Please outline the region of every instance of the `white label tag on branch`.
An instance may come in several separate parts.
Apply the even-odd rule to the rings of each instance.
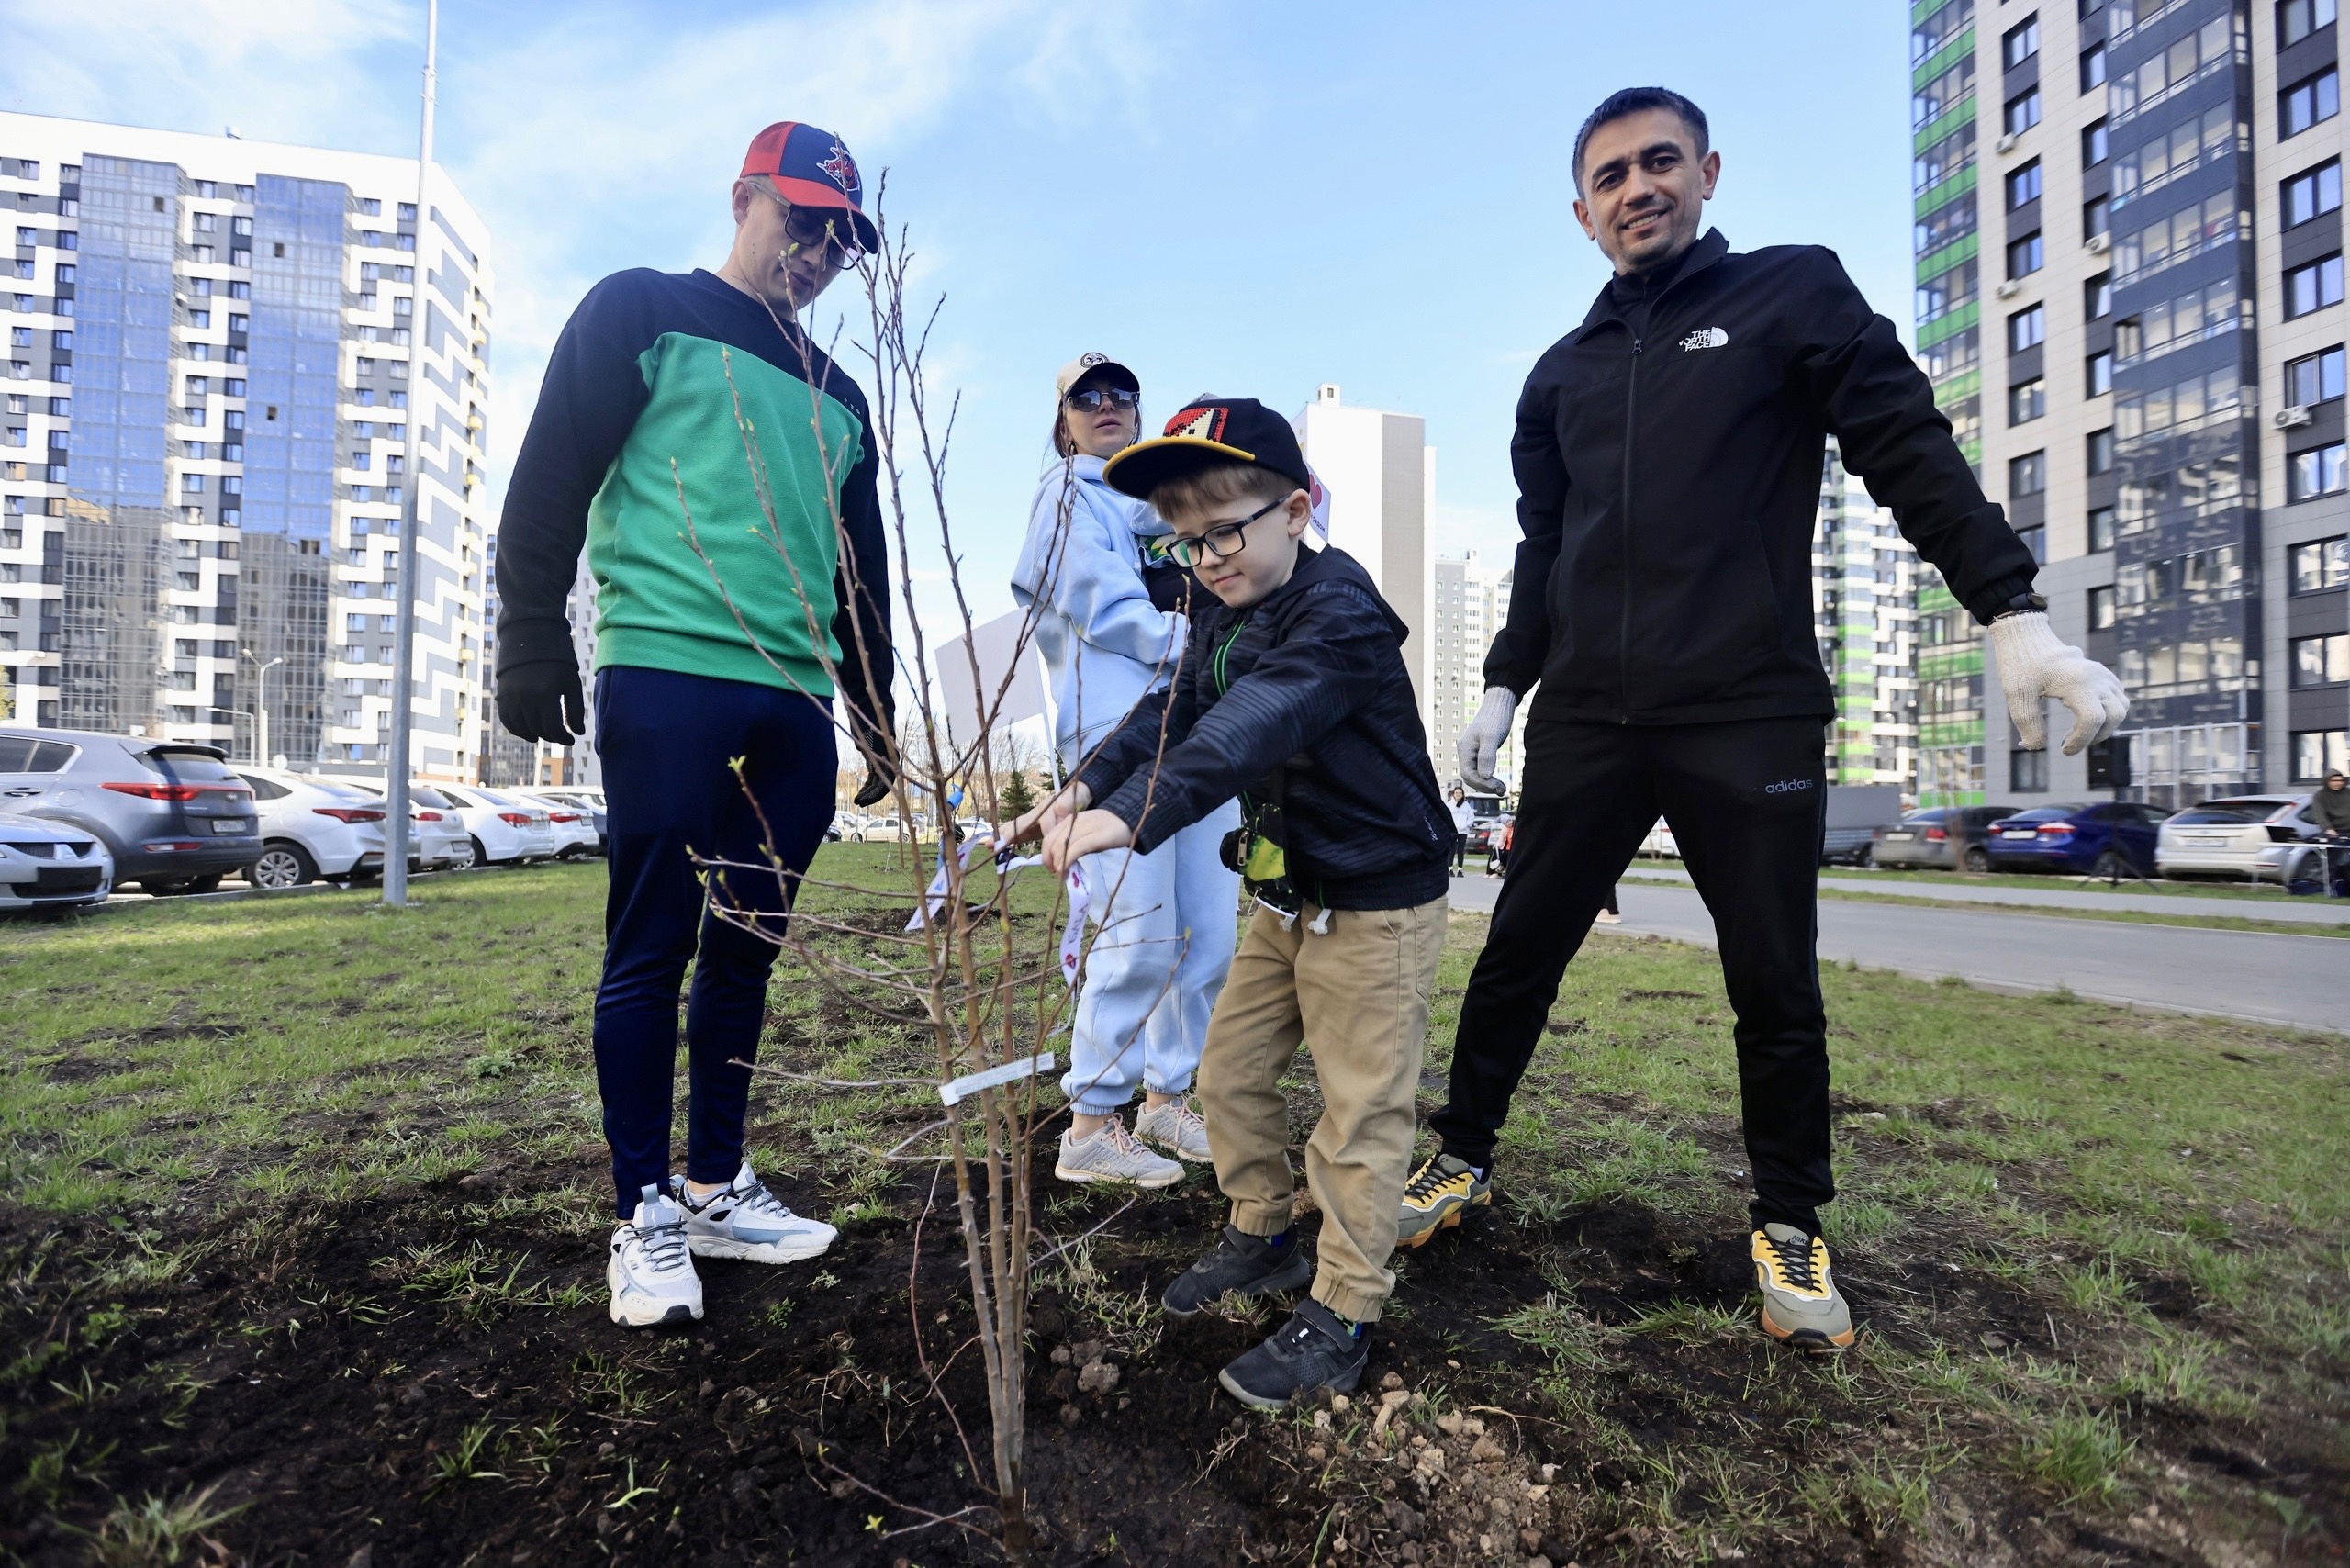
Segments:
[[[1056,1053],[1045,1052],[1031,1058],[962,1076],[939,1086],[939,1094],[943,1104],[951,1107],[973,1093],[1026,1078],[1052,1073],[1056,1067]]]

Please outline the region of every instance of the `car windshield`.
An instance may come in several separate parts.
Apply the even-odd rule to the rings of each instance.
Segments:
[[[1927,823],[1943,821],[1949,814],[1948,808],[1935,808],[1913,811],[1904,815],[1900,821],[1906,823]]]
[[[207,749],[158,746],[135,756],[148,767],[179,781],[194,783],[202,782],[242,783],[239,778],[217,754]]]
[[[452,801],[436,790],[423,786],[410,785],[409,797],[412,804],[431,809],[447,809],[452,805]]]
[[[2207,825],[2219,824],[2240,825],[2259,823],[2267,815],[2267,808],[2246,804],[2230,809],[2209,805],[2183,812],[2168,819],[2169,823],[2179,825]]]

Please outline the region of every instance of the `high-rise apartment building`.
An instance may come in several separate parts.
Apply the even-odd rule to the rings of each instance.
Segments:
[[[1366,567],[1385,599],[1409,628],[1403,652],[1425,725],[1431,731],[1432,664],[1430,609],[1434,568],[1428,524],[1433,503],[1435,452],[1426,444],[1424,418],[1343,404],[1338,386],[1325,384],[1293,422],[1307,460],[1329,491],[1330,540]],[[1450,779],[1458,765],[1433,748],[1431,754],[1440,778]]]
[[[0,221],[14,231],[10,276],[0,284],[0,701],[13,719],[221,745],[241,759],[283,756],[291,767],[381,775],[388,741],[399,531],[410,485],[420,510],[414,765],[424,775],[469,778],[478,768],[487,532],[482,487],[491,287],[485,226],[442,177],[429,213],[417,214],[415,161],[17,114],[0,114]],[[420,426],[420,474],[403,472],[409,425]]]
[[[1936,586],[1921,595],[1921,734],[1928,798],[2026,801],[2114,790],[2166,807],[2241,790],[2306,787],[2343,754],[2349,731],[2350,465],[2345,465],[2337,0],[2059,0],[2052,6],[1922,0],[1912,9],[1919,352],[1986,485],[2044,563],[2040,582],[2057,632],[2116,670],[2131,691],[2132,713],[2119,740],[2079,757],[2020,752],[1978,631]]]
[[[1434,560],[1429,628],[1429,740],[1438,778],[1448,790],[1459,780],[1459,734],[1481,707],[1484,687],[1483,668],[1492,641],[1506,622],[1514,574],[1512,566],[1489,567],[1473,549],[1461,557],[1439,556]],[[1514,787],[1523,783],[1519,764],[1528,704],[1519,704],[1511,733],[1496,760],[1496,772]]]
[[[1827,738],[1826,776],[1830,784],[1891,784],[1912,789],[1918,777],[1918,557],[1887,509],[1876,505],[1862,483],[1844,470],[1832,441],[1824,457],[1818,528],[1813,543],[1813,599],[1820,655],[1833,689],[1838,712]]]

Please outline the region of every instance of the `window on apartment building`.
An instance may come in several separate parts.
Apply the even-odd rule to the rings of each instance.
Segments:
[[[2109,232],[2109,197],[2099,196],[2086,201],[2082,208],[2082,229],[2084,244]]]
[[[2010,242],[2007,249],[2009,279],[2018,279],[2039,271],[2044,263],[2044,249],[2042,235],[2037,231]]]
[[[2350,465],[2345,465],[2345,446],[2340,441],[2288,454],[2287,477],[2288,504],[2323,495],[2340,493],[2350,487]]]
[[[2110,586],[2089,588],[2087,598],[2087,626],[2090,631],[2109,630],[2116,622],[2115,604],[2115,588]]]
[[[403,202],[398,205],[397,217],[398,221],[405,223],[414,221],[417,217],[417,208],[413,203]]]
[[[2339,87],[2338,70],[2330,67],[2286,88],[2280,95],[2280,135],[2285,138],[2292,137],[2339,114]]]
[[[2344,349],[2340,345],[2288,362],[2285,367],[2285,400],[2288,405],[2306,407],[2341,399],[2344,395]]]
[[[2283,182],[2282,196],[2283,227],[2291,229],[2323,214],[2338,210],[2342,204],[2341,162],[2336,158]]]
[[[2039,198],[2042,190],[2042,175],[2041,161],[2035,159],[2005,175],[2007,209],[2013,210]]]
[[[2337,536],[2294,545],[2288,553],[2288,575],[2291,593],[2300,594],[2332,590],[2350,587],[2350,537]]]
[[[2044,747],[2037,750],[2014,749],[2010,753],[2010,791],[2018,793],[2032,793],[2044,792],[2049,789],[2047,754]]]
[[[2031,421],[2043,417],[2046,412],[2045,378],[2036,377],[2010,386],[2009,399],[2009,421],[2011,426]]]
[[[2085,171],[2107,162],[2109,149],[2109,124],[2106,118],[2100,118],[2084,129],[2081,134],[2082,165]]]
[[[2343,257],[2337,253],[2290,270],[2285,275],[2285,313],[2288,319],[2297,318],[2341,302],[2344,296]]]
[[[2085,357],[2085,381],[2086,396],[2093,398],[2109,394],[2112,391],[2113,354],[2110,350],[2098,352]]]
[[[2034,86],[2007,102],[2003,116],[2003,129],[2008,135],[2019,135],[2037,125],[2041,119],[2041,97],[2038,88]]]
[[[2350,768],[2350,730],[2295,732],[2292,735],[2295,781],[2318,781],[2333,771]]]
[[[2016,530],[2017,536],[2030,552],[2035,563],[2044,564],[2046,559],[2046,530],[2044,525],[2031,525]]]
[[[2109,272],[2098,274],[2087,280],[2084,286],[2085,319],[2091,321],[2101,319],[2109,315],[2112,308],[2111,276]]]
[[[2277,7],[2278,48],[2288,47],[2322,28],[2334,24],[2337,19],[2337,0],[2281,0]]]
[[[2009,466],[2009,495],[2010,498],[2025,497],[2044,493],[2047,482],[2045,451],[2042,450],[2023,454],[2010,460]]]
[[[2115,445],[2113,430],[2109,428],[2089,432],[2085,443],[2087,473],[2093,477],[2111,472],[2115,465]]]
[[[211,233],[218,230],[218,216],[214,214],[198,212],[192,217],[192,231],[198,233]]]
[[[2005,32],[2002,40],[2003,68],[2013,69],[2038,53],[2040,46],[2038,17],[2036,13]]]
[[[2290,686],[2296,689],[2350,681],[2350,634],[2333,633],[2294,639],[2290,644]]]
[[[2104,85],[2107,80],[2107,55],[2105,44],[2100,42],[2083,51],[2078,60],[2080,91],[2085,94]]]
[[[2042,342],[2045,335],[2045,319],[2044,306],[2036,304],[2024,310],[2011,314],[2009,318],[2008,342],[2009,353],[2020,353]]]

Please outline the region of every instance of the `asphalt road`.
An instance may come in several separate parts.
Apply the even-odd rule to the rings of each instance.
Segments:
[[[2343,937],[2260,934],[2001,912],[1976,912],[1833,898],[1819,902],[1819,958],[1934,979],[1953,975],[1989,989],[2022,991],[2070,991],[2087,999],[2350,1033],[2350,950]],[[1716,945],[1712,918],[1694,889],[1627,880],[1618,889],[1623,934],[1657,935],[1707,946]],[[1496,879],[1471,876],[1451,880],[1452,908],[1490,912],[1502,883]]]
[[[2255,899],[2200,897],[2177,890],[2177,884],[2122,884],[2123,889],[2150,888],[2148,891],[2116,890],[2098,882],[2067,890],[1986,883],[1906,882],[1896,878],[1859,872],[1841,876],[1823,874],[1818,884],[1827,890],[1950,902],[2035,906],[2052,909],[2105,910],[2186,916],[2210,916],[2288,924],[2350,924],[2350,900],[2276,896]],[[1689,884],[1686,871],[1638,865],[1626,872],[1626,879]]]

